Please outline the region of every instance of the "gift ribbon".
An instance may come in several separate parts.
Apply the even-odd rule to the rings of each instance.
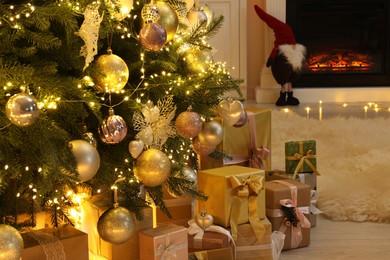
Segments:
[[[266,230],[264,224],[260,220],[258,215],[257,202],[257,198],[260,192],[263,188],[263,181],[264,177],[259,175],[250,175],[247,179],[242,179],[237,176],[230,176],[229,179],[232,185],[234,194],[232,202],[232,206],[230,214],[230,223],[233,240],[237,240],[237,228],[240,211],[241,202],[244,200],[248,200],[248,218],[258,240],[262,241]]]
[[[317,158],[315,156],[312,150],[308,150],[305,155],[303,149],[303,148],[303,141],[299,142],[299,153],[296,153],[292,156],[286,156],[286,159],[289,160],[299,160],[299,161],[294,171],[292,178],[293,180],[295,179],[298,172],[303,172],[303,167],[304,163],[306,163],[314,173],[320,176],[320,173],[310,161],[309,159]]]
[[[230,232],[222,227],[214,225],[209,226],[208,228],[204,230],[196,224],[195,219],[190,219],[192,220],[188,221],[189,226],[187,230],[188,234],[191,235],[195,235],[194,240],[194,248],[197,249],[203,249],[202,240],[205,231],[209,231],[225,234],[228,238],[229,243],[231,240],[233,247],[233,252],[235,252],[235,248],[236,248],[235,242]],[[205,258],[197,258],[199,259],[203,259],[207,260],[207,252]]]
[[[311,196],[310,213],[313,214],[321,214],[322,212],[321,210],[317,208],[317,205],[316,207],[319,197],[319,192],[316,190],[311,190]]]
[[[250,142],[250,151],[248,156],[236,154],[233,154],[231,160],[226,158],[224,160],[225,165],[237,164],[249,161],[249,167],[263,169],[264,167],[263,163],[268,157],[270,153],[270,149],[266,148],[263,146],[257,147],[256,142],[256,132],[255,115],[253,112],[247,111],[248,119],[249,130]]]
[[[287,207],[291,207],[295,208],[295,214],[299,221],[298,225],[296,227],[290,224],[290,223],[286,217],[279,229],[284,234],[287,228],[291,228],[291,248],[297,248],[302,240],[302,228],[310,228],[310,223],[308,219],[304,215],[303,213],[310,214],[309,207],[297,207],[297,199],[298,195],[297,188],[294,184],[287,182],[279,180],[273,181],[289,187],[291,194],[291,199],[284,199],[280,200],[280,205]],[[267,214],[272,217],[276,217],[283,216],[281,213],[282,210],[270,211],[267,210]]]
[[[170,236],[169,232],[165,237],[165,244],[160,244],[157,246],[156,255],[157,256],[161,256],[160,260],[170,260],[171,258],[176,259],[177,255],[176,252],[179,250],[186,249],[186,243],[181,243],[177,244],[176,245],[174,241],[171,242]]]
[[[28,234],[36,240],[37,240],[42,247],[44,252],[46,256],[46,260],[64,260],[66,259],[66,255],[62,244],[57,237],[53,234],[41,231],[37,231],[29,232]]]
[[[194,248],[199,249],[203,249],[202,246],[202,241],[204,234],[205,230],[206,231],[216,232],[228,236],[229,242],[232,241],[234,246],[235,245],[234,241],[229,231],[224,228],[220,226],[212,225],[208,227],[208,228],[204,230],[196,224],[195,219],[190,219],[192,220],[188,221],[189,226],[187,229],[187,233],[190,235],[195,235],[194,238]]]
[[[207,251],[199,251],[194,253],[197,260],[208,260],[208,255]]]

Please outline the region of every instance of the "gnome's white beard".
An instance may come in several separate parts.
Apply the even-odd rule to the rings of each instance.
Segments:
[[[293,45],[289,44],[283,44],[285,45],[280,45],[278,46],[279,50],[279,54],[283,54],[287,59],[290,64],[291,64],[294,71],[298,71],[302,69],[305,58],[306,51],[306,47],[301,44],[297,44]]]

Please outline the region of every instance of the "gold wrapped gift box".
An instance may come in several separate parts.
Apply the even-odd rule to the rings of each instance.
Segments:
[[[239,187],[233,187],[230,179],[236,177],[243,183],[247,181],[251,176],[256,177],[260,188],[258,195],[253,194],[256,198],[255,205],[257,210],[257,214],[260,219],[265,219],[265,202],[264,181],[264,170],[240,166],[227,166],[223,167],[198,171],[198,189],[206,194],[208,197],[208,201],[198,201],[198,211],[204,209],[214,217],[214,224],[229,228],[233,204],[233,202]],[[239,214],[236,224],[241,224],[249,222],[248,207],[249,209],[249,197],[240,197]]]
[[[29,231],[30,232],[21,233],[24,241],[24,247],[21,258],[24,260],[51,259],[62,259],[83,260],[88,259],[88,235],[82,231],[78,230],[71,226],[64,226],[57,228],[48,228]]]
[[[145,260],[155,260],[166,259],[177,260],[188,259],[188,251],[187,228],[170,223],[169,224],[160,226],[155,228],[144,230],[139,232],[140,248],[140,259]]]
[[[201,241],[197,242],[196,239],[195,235],[189,235],[188,233],[188,248],[189,252],[193,252],[205,250],[218,249],[229,247],[231,246],[230,240],[228,236],[226,234],[222,234],[217,232],[209,231],[206,230],[201,238]]]
[[[272,260],[272,227],[270,221],[266,218],[261,220],[265,228],[265,234],[263,240],[261,241],[258,240],[250,224],[249,223],[238,225],[238,236],[235,242],[236,248],[236,259],[248,260],[252,259],[255,260]]]
[[[189,254],[188,260],[234,260],[232,249],[233,248],[227,248],[217,249],[211,250],[194,252]]]
[[[250,128],[248,122],[243,127],[236,127],[225,125],[223,125],[224,133],[223,141],[217,147],[217,149],[223,151],[234,158],[236,156],[250,158],[252,155],[250,133]],[[254,115],[255,139],[255,147],[260,148],[262,147],[268,149],[271,147],[271,110],[267,108],[262,108],[246,107],[245,109],[248,115],[252,113]],[[200,156],[200,167],[202,170],[220,167],[227,165],[232,162],[221,159],[214,159],[208,156]],[[263,165],[262,169],[269,170],[271,165],[271,156],[261,159]],[[249,167],[249,160],[235,165],[247,166]],[[219,121],[223,124],[222,120]]]
[[[310,185],[291,180],[276,180],[272,181],[265,182],[266,199],[267,217],[271,223],[273,231],[282,231],[286,234],[283,250],[308,246],[310,243],[310,222],[306,219],[300,219],[297,227],[292,225],[284,214],[282,210],[281,202],[285,200],[294,200],[295,206],[294,204],[295,211],[299,211],[303,213],[307,216],[309,212],[311,193]],[[296,190],[296,198],[294,199],[292,189]],[[297,240],[299,243],[295,244]],[[299,239],[295,238],[299,237]]]

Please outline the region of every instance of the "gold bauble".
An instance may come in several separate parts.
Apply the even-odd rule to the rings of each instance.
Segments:
[[[223,139],[223,133],[224,133],[222,125],[219,122],[215,121],[209,121],[211,122],[206,122],[203,127],[198,136],[199,140],[202,144],[211,145],[218,145]]]
[[[209,51],[204,50],[200,50],[196,48],[192,48],[187,51],[184,56],[184,59],[187,71],[191,74],[196,74],[201,73],[206,71],[208,66],[213,60],[211,55]]]
[[[162,151],[152,148],[145,151],[144,150],[135,161],[133,169],[135,177],[146,186],[152,187],[160,185],[164,183],[169,176],[171,172],[171,162],[167,155],[165,155]]]
[[[22,237],[18,230],[14,228],[11,226],[3,224],[0,224],[0,259],[13,260],[19,260],[21,256],[24,246],[24,242]]]
[[[122,90],[126,84],[128,80],[129,76],[129,71],[127,65],[122,58],[114,54],[113,55],[109,50],[108,54],[104,54],[100,56],[96,61],[96,72],[99,74],[94,76],[94,82],[98,89],[98,90],[103,92],[107,91],[114,92]]]
[[[211,145],[202,144],[201,142],[200,142],[198,137],[194,137],[196,138],[193,138],[192,143],[193,149],[197,154],[202,156],[206,156],[210,154],[215,151],[216,147],[217,146]]]
[[[111,243],[116,244],[121,244],[125,242],[130,239],[134,232],[135,228],[135,224],[134,219],[130,211],[123,207],[118,206],[113,208],[107,209],[99,218],[97,225],[97,229],[100,237],[104,240]]]
[[[192,138],[197,136],[202,129],[202,127],[203,123],[199,114],[195,112],[191,111],[186,111],[179,114],[175,121],[175,128],[178,134],[183,137],[186,138]]]
[[[32,96],[26,93],[20,93],[14,95],[7,101],[5,109],[7,118],[11,121],[12,124],[23,127],[31,125],[36,122],[39,117],[40,113],[37,103],[36,99]]]
[[[170,42],[174,37],[177,31],[179,23],[179,19],[176,13],[172,7],[169,4],[162,1],[157,1],[156,3],[157,9],[158,7],[159,19],[155,22],[163,26],[166,31],[167,35],[167,39],[166,42]]]
[[[195,169],[194,168],[187,165],[185,165],[181,170],[181,171],[176,173],[174,176],[174,177],[178,178],[182,178],[189,181],[193,182],[192,189],[196,189],[197,187],[197,173]],[[183,197],[188,197],[188,194],[184,194],[184,192],[180,187],[176,187],[176,192],[179,192],[180,194],[181,195],[177,194],[173,191],[167,186],[167,191],[171,196],[176,198]]]
[[[198,25],[202,24],[202,28],[205,28],[207,25],[207,17],[205,13],[198,8],[194,7],[188,12],[187,16],[188,22],[190,27],[198,26]]]

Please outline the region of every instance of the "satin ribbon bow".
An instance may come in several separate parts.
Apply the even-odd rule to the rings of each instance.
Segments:
[[[176,259],[177,255],[176,253],[177,251],[185,248],[186,246],[186,244],[185,243],[181,243],[177,244],[173,241],[171,243],[170,238],[170,234],[167,234],[166,237],[165,244],[159,244],[158,248],[157,246],[156,256],[160,256],[161,254],[161,260],[170,260],[172,255],[173,259]]]
[[[243,200],[248,200],[248,219],[255,233],[258,240],[262,241],[265,233],[265,229],[264,225],[260,220],[258,215],[257,202],[257,197],[263,188],[263,181],[264,177],[260,175],[250,175],[249,177],[243,180],[236,176],[230,176],[229,179],[232,185],[233,189],[234,196],[233,198],[230,216],[230,223],[233,240],[237,240],[237,228],[239,217],[242,212],[240,212],[241,208],[241,204]]]
[[[232,236],[229,231],[224,228],[220,226],[213,225],[209,226],[206,230],[204,230],[196,224],[195,219],[190,219],[192,220],[188,221],[189,226],[187,229],[187,233],[190,235],[195,235],[194,240],[194,247],[197,249],[203,249],[202,246],[202,239],[205,231],[215,232],[219,233],[224,234],[228,237],[228,242],[232,241],[233,247],[234,249],[235,247],[235,243]],[[207,257],[207,252],[204,256],[202,257]],[[208,259],[206,258],[199,258],[198,256],[198,259]]]
[[[309,221],[304,215],[300,208],[296,207],[296,203],[293,200],[289,199],[282,199],[281,201],[280,199],[280,204],[285,207],[295,208],[295,214],[297,218],[299,221],[297,226],[287,224],[288,219],[286,219],[279,229],[280,232],[281,230],[284,234],[287,227],[291,227],[291,248],[297,248],[301,242],[302,240],[302,234],[301,229],[304,228],[310,228],[311,226]]]
[[[316,157],[313,152],[312,150],[308,150],[306,154],[307,155],[298,154],[300,153],[295,153],[293,157],[294,157],[295,160],[299,160],[299,161],[294,171],[292,178],[294,180],[296,177],[297,173],[298,173],[300,168],[303,167],[303,164],[306,163],[314,173],[320,176],[320,173],[310,161],[309,159],[311,158],[315,158]]]
[[[263,163],[268,157],[270,153],[270,149],[263,147],[265,146],[260,146],[259,148],[253,147],[251,147],[251,154],[248,160],[249,160],[249,166],[253,168],[257,168],[262,169],[264,168]]]

